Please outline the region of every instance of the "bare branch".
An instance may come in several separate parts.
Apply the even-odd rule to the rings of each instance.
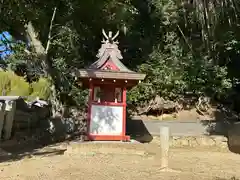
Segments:
[[[45,50],[45,54],[48,54],[49,46],[50,48],[51,39],[51,35],[53,24],[53,22],[55,18],[57,8],[55,6],[53,13],[50,25],[49,30],[48,38],[47,45]]]
[[[187,39],[179,25],[177,25],[178,29],[183,37],[185,41],[185,42],[188,46],[191,52],[193,53],[192,46],[189,44]]]

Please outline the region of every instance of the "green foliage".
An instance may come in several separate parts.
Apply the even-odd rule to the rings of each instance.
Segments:
[[[188,82],[184,81],[185,69],[188,65],[187,58],[182,55],[182,50],[179,46],[178,39],[174,33],[168,33],[166,39],[166,45],[162,50],[160,47],[156,47],[150,55],[149,57],[149,61],[139,66],[140,71],[147,74],[146,80],[137,87],[132,90],[130,94],[130,100],[135,102],[142,101],[147,101],[153,98],[157,95],[170,99],[175,99],[184,94],[187,87],[187,83]]]
[[[228,73],[226,67],[222,67],[218,65],[214,65],[213,61],[207,58],[201,57],[194,57],[190,54],[185,54],[180,44],[179,40],[180,40],[176,33],[172,32],[168,32],[165,37],[165,44],[164,48],[160,49],[159,47],[155,48],[151,54],[150,53],[149,59],[146,63],[142,64],[139,68],[140,71],[147,74],[147,77],[143,83],[133,89],[129,94],[129,100],[136,104],[140,104],[148,101],[158,95],[167,99],[175,101],[183,97],[187,94],[192,94],[195,96],[201,95],[215,97],[220,97],[228,92],[228,90],[232,88],[231,80],[227,77]]]
[[[10,69],[20,76],[24,76],[27,81],[30,82],[34,81],[43,75],[43,71],[41,62],[39,57],[34,54],[30,54],[26,52],[27,50],[27,46],[25,43],[21,42],[16,42],[12,47],[12,51],[15,52],[11,55],[9,57],[5,62],[7,63],[9,69]]]
[[[14,74],[14,72],[9,71],[5,72],[1,71],[0,74],[0,93],[1,91],[2,95],[15,96],[28,96],[30,92],[29,84],[27,83],[23,77],[18,76]]]
[[[25,42],[28,37],[25,30],[25,26],[30,20],[33,24],[43,46],[46,47],[53,8],[57,7],[56,18],[53,23],[51,45],[47,57],[49,64],[54,70],[51,77],[58,92],[58,96],[64,95],[72,97],[79,106],[84,104],[87,93],[75,85],[75,80],[71,73],[72,68],[83,68],[96,60],[95,56],[102,40],[101,32],[102,28],[113,31],[120,30],[119,45],[124,57],[123,62],[131,68],[147,74],[147,78],[140,84],[131,90],[128,97],[136,106],[146,103],[158,95],[166,99],[177,100],[188,94],[195,96],[201,95],[220,98],[227,96],[230,90],[239,84],[240,78],[239,60],[240,56],[239,16],[240,4],[236,2],[225,3],[212,1],[187,1],[165,0],[137,1],[124,0],[120,2],[116,0],[90,1],[69,0],[65,1],[52,0],[47,7],[45,1],[36,0],[32,2],[19,1],[15,4],[10,1],[3,1],[6,10],[1,11],[0,30],[9,31],[16,40],[21,40]],[[26,78],[28,82],[36,81],[37,77],[44,77],[41,57],[36,56],[32,47],[27,47],[25,43],[19,43],[13,47],[14,53],[6,62],[9,68]],[[41,85],[36,85],[37,89],[35,94],[44,94]],[[27,48],[31,53],[25,53]]]
[[[188,83],[188,87],[187,87],[189,92],[192,92],[197,95],[203,95],[213,97],[220,97],[227,93],[232,87],[231,81],[228,77],[227,67],[222,67],[218,65],[214,65],[211,60],[204,58],[200,58],[195,60],[190,61],[190,63],[187,69],[187,73],[184,78]]]
[[[10,71],[0,71],[0,89],[1,95],[14,96],[24,96],[31,100],[37,97],[38,97],[41,99],[47,100],[50,95],[50,89],[51,85],[49,81],[50,80],[44,79],[46,78],[41,78],[37,81],[30,84],[22,77],[21,76],[17,76],[14,72]]]
[[[31,83],[32,93],[30,95],[30,99],[35,99],[33,98],[39,97],[40,99],[47,100],[49,98],[51,91],[51,84],[49,80],[44,78],[40,78],[38,81]]]

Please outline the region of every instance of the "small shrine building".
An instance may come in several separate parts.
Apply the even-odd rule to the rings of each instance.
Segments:
[[[102,42],[101,48],[99,50],[97,56],[98,60],[91,65],[85,69],[79,69],[74,72],[78,82],[81,82],[82,86],[89,89],[88,114],[88,123],[87,134],[89,140],[102,140],[129,141],[130,137],[126,135],[126,94],[128,90],[137,85],[140,81],[144,79],[146,75],[132,71],[125,66],[121,61],[123,58],[119,49],[118,48],[118,42],[115,40],[119,33],[118,31],[113,37],[111,30],[107,36],[104,30],[102,32],[105,38]]]

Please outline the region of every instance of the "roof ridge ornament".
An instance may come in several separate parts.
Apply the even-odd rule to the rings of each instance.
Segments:
[[[104,53],[106,55],[108,54],[112,56],[117,58],[118,59],[123,59],[122,54],[121,56],[121,52],[118,48],[118,46],[119,42],[114,40],[118,37],[119,33],[119,31],[118,30],[114,36],[113,37],[112,31],[109,31],[108,36],[106,33],[104,29],[102,29],[102,33],[104,37],[102,43],[104,44],[102,44],[100,49],[98,50],[98,54],[96,56],[97,58],[101,58],[104,57]]]
[[[113,41],[118,37],[119,33],[119,29],[113,37],[112,35],[112,31],[109,31],[108,36],[106,33],[104,29],[102,29],[102,34],[104,35],[105,39],[103,39],[102,43],[108,44],[107,43],[113,44],[117,44],[120,42],[117,41]]]

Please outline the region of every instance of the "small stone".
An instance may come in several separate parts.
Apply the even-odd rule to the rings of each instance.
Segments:
[[[227,142],[216,142],[216,146],[220,147],[221,148],[227,148],[228,146]]]
[[[189,140],[187,139],[181,139],[180,142],[181,145],[184,146],[189,146]]]
[[[68,144],[66,151],[63,153],[66,155],[68,155],[76,152],[77,151],[77,147],[74,143],[69,145]]]
[[[197,142],[199,145],[206,146],[214,146],[216,144],[214,140],[210,137],[203,136],[198,138],[197,137]]]
[[[227,137],[223,136],[210,136],[217,142],[227,142],[228,141]]]
[[[177,147],[181,146],[181,142],[180,144],[181,141],[172,139],[172,141],[170,141],[170,146],[173,147]]]
[[[197,138],[191,138],[193,139],[189,140],[189,146],[194,147],[198,146],[199,145],[196,139]]]
[[[175,140],[181,139],[181,137],[177,136],[173,136],[172,139]]]

